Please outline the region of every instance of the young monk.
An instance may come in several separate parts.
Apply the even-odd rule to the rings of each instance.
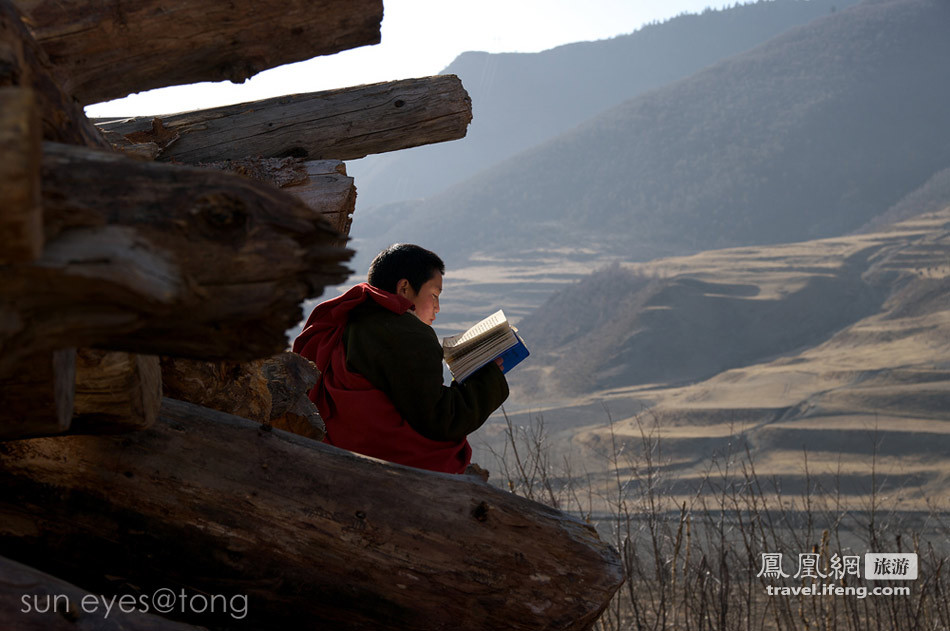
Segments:
[[[443,385],[442,346],[431,326],[437,315],[445,268],[442,260],[432,252],[412,244],[396,244],[379,253],[370,266],[367,282],[356,285],[342,295],[317,305],[293,346],[294,351],[315,362],[322,376],[310,394],[327,426],[327,443],[356,452],[408,466],[450,473],[463,473],[470,462],[472,452],[466,437],[481,426],[508,396],[508,386],[499,362],[487,364],[461,384]]]

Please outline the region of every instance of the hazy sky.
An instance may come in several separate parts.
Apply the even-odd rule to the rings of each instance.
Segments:
[[[287,94],[324,90],[368,83],[434,75],[444,68],[460,53],[472,50],[495,52],[535,52],[572,42],[602,39],[631,32],[654,20],[664,20],[684,12],[699,12],[708,6],[717,8],[734,3],[706,0],[384,0],[384,15],[380,44],[351,50],[265,71],[242,84],[206,83],[160,89],[138,94],[116,101],[89,106],[85,109],[90,117],[172,113],[249,101]]]

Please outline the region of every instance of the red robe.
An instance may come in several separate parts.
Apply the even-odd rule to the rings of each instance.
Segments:
[[[340,296],[319,304],[310,315],[302,333],[294,340],[293,351],[313,361],[321,373],[321,378],[309,394],[310,399],[315,403],[327,427],[326,443],[352,451],[407,466],[449,473],[462,473],[470,462],[472,452],[467,440],[454,441],[436,441],[421,435],[403,418],[386,394],[375,387],[363,376],[347,369],[343,335],[352,309],[370,299],[396,314],[403,314],[413,306],[408,299],[374,287],[362,282]]]

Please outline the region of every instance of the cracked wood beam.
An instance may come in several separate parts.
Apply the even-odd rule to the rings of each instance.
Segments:
[[[73,144],[109,147],[102,135],[85,115],[82,107],[63,88],[53,74],[53,67],[44,51],[32,37],[21,19],[20,10],[9,0],[0,0],[0,87],[19,87],[32,89],[41,125],[41,135],[44,140]]]
[[[84,105],[115,99],[154,88],[207,81],[241,82],[266,69],[379,42],[383,0],[166,0],[148,0],[105,2],[98,0],[14,0],[27,17],[32,33],[47,53],[64,88]]]
[[[356,203],[356,191],[353,178],[347,176],[345,163],[335,160],[320,160],[304,162],[297,158],[255,158],[204,163],[198,165],[232,172],[272,184],[296,196],[309,207],[319,212],[342,237],[333,243],[342,247],[346,244]]]
[[[144,592],[175,584],[203,594],[247,594],[250,605],[242,625],[251,628],[305,628],[414,630],[557,629],[566,631],[589,629],[623,581],[620,559],[588,523],[486,484],[476,477],[439,474],[377,461],[237,417],[183,402],[164,399],[160,419],[149,429],[120,436],[70,436],[10,442],[0,452],[0,554],[30,562],[97,593],[115,593],[114,579]],[[183,621],[230,629],[234,622],[207,614]]]
[[[93,347],[137,353],[216,359],[246,360],[270,356],[287,348],[286,331],[300,322],[302,300],[319,295],[325,286],[343,282],[349,273],[343,263],[353,252],[330,244],[340,237],[320,215],[292,195],[254,180],[215,170],[139,161],[119,154],[54,143],[43,143],[44,229],[47,241],[42,257],[33,263],[5,267],[0,282],[0,374],[9,374],[20,359],[61,347]]]
[[[337,209],[321,213],[323,217],[342,235],[349,236],[357,196],[353,178],[347,176],[345,163],[334,160],[316,160],[303,163],[308,178],[304,181],[286,186],[284,190],[296,196],[311,208]],[[346,239],[341,239],[337,245],[345,245]]]
[[[174,160],[191,164],[249,157],[295,157],[307,160],[351,160],[368,155],[463,138],[472,118],[470,98],[456,75],[442,75],[304,94],[284,96],[255,102],[159,117],[142,117],[97,122],[98,126],[110,136],[116,145],[155,142],[159,160]]]
[[[151,425],[157,418],[162,396],[161,371],[157,357],[91,349],[70,349],[42,353],[21,360],[7,376],[0,379],[0,440],[6,440],[74,433],[84,434],[119,433],[143,429]]]
[[[69,430],[73,415],[76,369],[76,348],[42,351],[19,362],[14,373],[0,379],[0,441],[20,438],[61,434]]]
[[[319,372],[312,362],[293,352],[284,352],[269,358],[247,362],[220,361],[214,362],[167,357],[161,358],[162,391],[166,397],[192,403],[252,420],[321,441],[325,436],[325,426],[308,394],[319,378]]]
[[[98,344],[133,333],[148,325],[150,319],[159,321],[174,314],[174,305],[187,295],[188,283],[170,257],[129,228],[120,226],[100,226],[66,231],[46,243],[42,257],[33,263],[5,267],[0,278],[0,353],[0,377],[6,394],[9,380],[18,378],[31,358],[56,349]]]
[[[162,376],[159,358],[153,355],[141,355],[122,352],[83,348],[77,350],[74,414],[69,433],[120,433],[144,429],[151,426],[158,417],[162,396]]]
[[[0,87],[0,265],[33,261],[41,255],[43,241],[43,229],[40,196],[41,140],[39,119],[33,92],[30,88],[12,87]]]

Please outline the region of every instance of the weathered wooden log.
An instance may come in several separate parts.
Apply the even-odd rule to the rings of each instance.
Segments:
[[[103,136],[87,118],[82,108],[62,87],[54,78],[52,72],[53,68],[46,54],[33,38],[21,20],[20,13],[10,0],[0,0],[0,87],[17,86],[32,89],[42,126],[42,137],[46,140],[68,143],[104,147],[108,146]],[[106,39],[103,44],[109,45]]]
[[[253,157],[296,157],[308,160],[350,160],[373,154],[463,138],[472,118],[470,98],[456,75],[444,75],[359,86],[316,93],[283,96],[255,102],[159,117],[144,117],[97,122],[100,128],[134,143],[154,142],[160,149],[158,159],[194,163]]]
[[[305,181],[284,186],[284,190],[298,197],[308,206],[312,208],[338,210],[322,212],[323,217],[342,235],[349,235],[356,202],[356,189],[353,183],[353,178],[347,176],[344,162],[332,160],[320,160],[303,163],[308,177]],[[342,246],[345,242],[341,239],[337,244]]]
[[[282,414],[272,418],[270,423],[272,427],[302,436],[317,441],[322,441],[326,435],[326,427],[315,406],[306,396],[297,399],[293,405]]]
[[[0,92],[0,261],[0,265],[32,261],[38,257],[42,249],[43,238],[42,211],[40,201],[41,136],[39,118],[32,89],[17,87],[1,87]]]
[[[268,358],[249,362],[221,361],[216,362],[167,357],[161,358],[161,370],[164,396],[188,402],[262,423],[316,440],[324,440],[325,426],[316,408],[306,395],[316,383],[319,373],[314,364],[296,353],[284,352]]]
[[[230,415],[166,399],[158,422],[150,429],[121,436],[73,436],[15,441],[0,446],[0,552],[103,594],[117,591],[104,577],[115,577],[146,592],[170,584],[205,593],[248,595],[248,627],[362,629],[588,629],[623,580],[618,556],[587,523],[498,489],[472,477],[432,473],[369,459]]]
[[[316,407],[308,396],[309,391],[313,388],[320,376],[314,363],[293,352],[285,352],[263,361],[263,373],[267,380],[272,402],[270,423],[276,428],[295,433],[316,440],[323,440],[326,434],[326,427]]]
[[[20,362],[15,373],[0,380],[0,440],[60,434],[69,429],[73,415],[74,388],[76,369],[76,349],[61,349],[41,353]]]
[[[297,158],[290,157],[282,158],[264,158],[258,157],[235,160],[225,160],[213,162],[199,162],[196,166],[211,168],[233,172],[250,178],[269,183],[279,188],[283,188],[303,184],[309,180],[308,170],[303,161]],[[341,161],[333,164],[342,165]],[[345,176],[345,167],[342,172]]]
[[[143,429],[155,422],[161,403],[161,375],[157,357],[86,349],[61,349],[41,355],[27,358],[14,365],[0,382],[0,440],[74,433],[117,433]]]
[[[73,423],[70,429],[71,433],[119,433],[144,429],[152,425],[158,417],[162,396],[162,377],[158,356],[141,355],[84,348],[78,350],[76,364],[76,386]]]
[[[344,281],[349,271],[341,264],[352,252],[329,244],[340,236],[315,212],[291,195],[252,180],[212,170],[137,161],[118,154],[46,142],[43,159],[44,231],[48,240],[42,258],[32,264],[16,266],[0,278],[0,313],[8,312],[11,324],[0,329],[0,369],[41,350],[74,345],[148,354],[246,360],[270,356],[287,348],[286,332],[303,318],[299,303],[322,292],[324,286]]]
[[[127,594],[93,594],[64,581],[12,560],[0,557],[0,629],[27,631],[199,631],[196,627],[165,619],[147,612],[156,610],[155,603],[149,599],[141,600],[130,599]]]
[[[47,52],[64,87],[84,105],[124,97],[131,93],[165,86],[224,80],[241,82],[263,70],[380,41],[382,0],[234,0],[225,3],[217,0],[142,0],[132,3],[111,4],[93,0],[15,0],[28,18],[33,34]]]
[[[188,271],[199,285],[213,286],[216,291],[229,291],[229,285],[244,285],[288,278],[320,290],[329,278],[336,281],[345,270],[338,264],[352,254],[344,249],[323,245],[339,236],[321,216],[339,210],[333,207],[312,209],[287,193],[256,181],[213,170],[132,160],[115,153],[91,150],[44,142],[43,171],[44,228],[48,239],[69,228],[104,225],[133,226],[137,233],[170,252],[183,269]]]
[[[6,325],[0,328],[0,379],[18,375],[27,358],[74,344],[86,346],[139,331],[150,315],[155,327],[162,326],[162,318],[175,316],[175,305],[183,301],[189,290],[189,284],[166,253],[160,251],[130,228],[119,226],[69,229],[46,243],[42,257],[33,263],[7,267],[0,277],[0,320]]]
[[[335,160],[303,161],[297,158],[251,158],[239,160],[231,160],[197,164],[203,167],[225,170],[270,183],[295,195],[309,207],[321,213],[328,223],[344,237],[348,236],[356,201],[356,191],[352,177],[347,177],[345,163]],[[334,243],[341,246],[346,244],[346,238],[342,238]]]
[[[207,361],[168,357],[161,357],[161,368],[163,396],[177,399],[263,423],[270,422],[272,403],[271,391],[263,371],[264,360],[256,360],[249,362],[225,361]]]

